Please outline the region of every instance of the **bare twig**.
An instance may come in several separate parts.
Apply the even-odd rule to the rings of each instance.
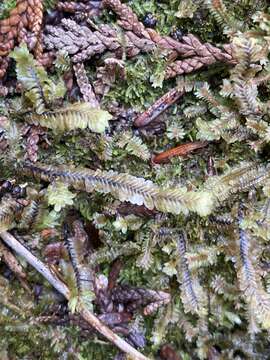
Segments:
[[[137,127],[142,127],[147,125],[154,120],[159,116],[169,107],[173,104],[181,97],[182,97],[185,91],[176,87],[172,89],[166,93],[160,98],[144,112],[138,116],[135,120],[134,125]]]
[[[172,157],[178,156],[182,156],[183,157],[187,155],[191,152],[195,150],[200,149],[208,145],[208,141],[197,141],[193,142],[189,142],[167,150],[161,153],[156,155],[152,158],[152,162],[155,164],[165,163],[169,161]]]
[[[32,254],[13,236],[5,231],[0,233],[0,236],[5,243],[16,252],[21,256],[38,271],[41,275],[45,277],[50,284],[63,295],[64,295],[66,299],[70,299],[70,294],[69,290],[64,283],[54,276],[46,266],[37,258]],[[135,349],[101,322],[95,315],[85,308],[83,304],[80,303],[77,309],[78,312],[84,320],[85,320],[101,334],[105,337],[120,349],[131,357],[131,359],[140,360],[150,360]]]
[[[3,241],[19,255],[26,259],[26,261],[36,269],[40,274],[46,278],[51,285],[68,299],[69,299],[70,295],[69,290],[59,279],[55,277],[45,265],[29,251],[14,237],[8,232],[5,231],[0,233],[0,235]]]

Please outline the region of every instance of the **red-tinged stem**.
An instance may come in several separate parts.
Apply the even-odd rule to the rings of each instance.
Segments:
[[[197,142],[192,142],[184,144],[181,145],[163,152],[157,155],[152,158],[152,162],[157,164],[162,163],[168,162],[172,157],[177,156],[184,156],[197,149],[199,149],[204,147],[209,143],[206,141],[195,141]]]

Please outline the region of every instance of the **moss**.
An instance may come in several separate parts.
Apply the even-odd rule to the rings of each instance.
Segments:
[[[4,19],[4,18],[8,17],[10,11],[14,8],[15,8],[16,4],[16,0],[3,0],[1,4],[0,5],[0,19]]]
[[[51,224],[58,233],[53,239],[43,239],[40,229],[48,226],[49,218],[45,219],[38,231],[32,231],[30,241],[27,233],[20,231],[29,241],[28,245],[34,253],[45,261],[44,248],[48,243],[61,240],[60,229],[63,221],[72,210],[77,210],[86,225],[92,224],[96,232],[91,233],[94,251],[105,249],[104,261],[94,269],[97,273],[108,276],[111,266],[112,252],[121,250],[121,258],[124,265],[117,282],[134,286],[170,291],[173,300],[170,308],[161,309],[155,314],[144,318],[143,326],[148,343],[142,352],[156,358],[162,343],[172,343],[184,360],[210,358],[209,352],[214,348],[225,358],[267,359],[268,346],[266,329],[251,337],[248,332],[248,312],[243,293],[237,288],[241,258],[236,230],[224,229],[208,217],[203,217],[191,212],[187,215],[158,214],[153,218],[135,218],[141,226],[134,230],[128,216],[122,215],[122,224],[114,225],[119,219],[117,203],[112,195],[95,192],[90,194],[72,190],[76,196],[73,206],[68,206],[55,218],[50,219]],[[220,91],[224,78],[233,83],[233,70],[226,65],[216,64],[184,78],[207,82],[217,103],[214,107],[194,92],[185,95],[159,119],[165,122],[165,130],[153,135],[141,134],[127,122],[118,129],[119,119],[111,121],[111,130],[101,136],[92,133],[88,130],[79,130],[59,135],[47,130],[45,145],[39,147],[39,161],[46,164],[61,165],[121,172],[144,178],[166,188],[185,185],[190,190],[203,189],[209,178],[209,158],[214,158],[216,174],[222,174],[244,162],[267,164],[269,141],[257,130],[248,138],[232,142],[220,134],[205,148],[184,158],[175,158],[168,164],[154,165],[118,146],[119,132],[129,129],[142,139],[152,154],[163,151],[188,141],[195,141],[201,134],[206,135],[197,125],[197,115],[191,116],[190,106],[204,105],[206,109],[200,116],[207,125],[221,118],[227,110],[237,114],[237,125],[245,127],[248,116],[241,109],[241,99],[237,101],[237,96],[223,96]],[[24,310],[23,318],[5,307],[0,310],[0,324],[6,322],[0,329],[0,349],[5,348],[10,358],[19,359],[56,359],[60,358],[99,359],[113,359],[118,350],[96,336],[87,337],[79,328],[72,326],[32,325],[31,321],[45,312],[54,304],[60,304],[61,300],[35,271],[26,268],[29,285],[42,284],[43,291],[38,301],[27,293],[13,276],[4,285],[12,304]],[[107,107],[113,102],[139,113],[149,107],[157,98],[176,85],[177,81],[163,79],[166,60],[159,52],[144,54],[125,60],[126,80],[117,81],[103,99],[102,106]],[[193,19],[177,17],[179,1],[147,1],[138,0],[127,2],[142,20],[147,13],[153,14],[157,20],[156,31],[166,35],[179,28],[184,34],[193,33],[202,40],[217,44],[228,43],[230,39],[200,0]],[[251,260],[259,268],[258,272],[268,292],[269,281],[261,267],[262,263],[269,265],[269,253],[267,249],[269,237],[267,224],[260,228],[257,222],[270,217],[264,209],[269,179],[263,185],[264,189],[249,197],[246,192],[241,192],[241,184],[249,180],[244,177],[239,180],[239,189],[216,207],[212,216],[229,214],[237,225],[237,205],[244,201],[246,212],[246,228],[250,238],[255,239],[257,245],[252,244]],[[46,193],[49,184],[21,174],[17,166],[24,160],[26,143],[23,133],[24,117],[20,112],[26,105],[19,102],[20,96],[9,95],[7,99],[0,99],[0,115],[8,115],[15,120],[16,130],[8,132],[16,145],[11,152],[1,152],[1,181],[7,178],[16,179],[17,184],[27,182],[29,187]],[[179,268],[180,259],[176,249],[179,232],[184,229],[188,235],[187,252],[191,266],[190,276],[193,282],[198,278],[207,302],[207,312],[204,316],[184,311]],[[265,1],[224,1],[230,14],[245,24],[246,28],[257,29],[250,15],[266,6]],[[255,98],[265,111],[259,120],[269,122],[267,111],[269,93],[267,84],[259,87]],[[179,139],[168,136],[167,128],[174,123],[181,126],[184,135]],[[87,70],[90,80],[95,78],[96,66],[102,62],[102,58],[87,64]],[[105,10],[101,18],[95,19],[96,25],[104,21],[113,23],[117,18]],[[12,1],[5,1],[0,8],[0,17],[5,17],[14,5]],[[112,150],[108,159],[102,155],[105,137],[110,138]],[[150,265],[143,267],[140,259],[148,250],[152,259]],[[124,251],[133,243],[138,245],[139,251],[127,256]],[[157,237],[158,230],[175,229],[166,237]],[[45,200],[43,204],[47,214],[53,210]],[[55,80],[57,75],[49,73],[50,79]],[[14,135],[17,129],[20,137]],[[1,265],[0,274],[5,271]],[[15,78],[13,72],[8,75]]]

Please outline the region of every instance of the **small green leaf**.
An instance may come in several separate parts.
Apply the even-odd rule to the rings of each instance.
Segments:
[[[59,225],[59,213],[54,210],[50,211],[46,210],[43,215],[40,222],[37,226],[37,230],[38,228],[39,230],[49,228],[53,228]]]
[[[69,300],[68,305],[68,307],[71,313],[74,314],[76,310],[78,303],[78,297],[76,296],[77,297],[73,297]]]
[[[167,275],[171,277],[172,276],[177,274],[176,265],[174,261],[170,261],[165,263],[163,268],[162,271]]]
[[[80,295],[80,300],[85,307],[90,311],[93,312],[93,302],[95,298],[95,294],[91,291],[90,290],[88,291],[83,291]]]
[[[54,209],[57,213],[58,212],[64,207],[67,205],[71,205],[73,204],[73,200],[76,195],[69,191],[67,185],[63,183],[59,182],[57,182],[50,185],[49,185],[47,194],[48,200],[48,204],[50,205],[54,205]]]
[[[240,325],[242,322],[239,316],[236,314],[229,311],[225,311],[224,314],[232,324],[235,324]]]
[[[25,92],[25,97],[34,108],[37,114],[41,114],[45,112],[45,109],[48,103],[53,103],[57,99],[64,97],[66,90],[63,80],[59,80],[56,82],[50,78],[44,68],[37,62],[29,51],[26,44],[22,43],[20,47],[17,47],[8,55],[16,61],[16,67],[17,79],[22,85]]]
[[[93,108],[90,113],[89,118],[88,125],[91,131],[92,130],[94,132],[101,133],[105,131],[105,130],[109,125],[108,120],[112,119],[112,115],[108,112],[104,110],[95,108]]]
[[[128,225],[125,219],[125,218],[119,216],[116,220],[116,221],[113,222],[113,226],[114,226],[116,230],[120,231],[124,234],[126,234],[128,227]]]

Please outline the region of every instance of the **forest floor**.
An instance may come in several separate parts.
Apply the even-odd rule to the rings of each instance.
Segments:
[[[1,0],[0,10],[0,360],[42,359],[113,360],[137,359],[178,360],[269,359],[270,299],[270,167],[269,163],[270,121],[270,10],[266,0],[187,0],[155,1],[85,0],[69,1],[47,0]]]

